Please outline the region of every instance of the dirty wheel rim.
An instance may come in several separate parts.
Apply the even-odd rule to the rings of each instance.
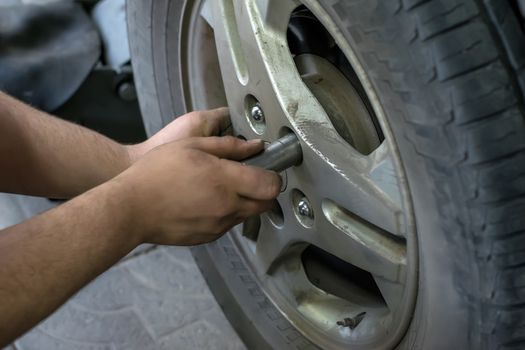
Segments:
[[[183,56],[181,68],[187,109],[208,108],[229,103],[234,133],[247,138],[262,138],[269,141],[293,131],[301,141],[304,160],[301,165],[288,170],[283,175],[286,185],[271,212],[250,220],[233,230],[231,237],[267,295],[297,329],[320,347],[368,349],[390,348],[399,342],[408,326],[415,303],[417,279],[417,243],[409,191],[396,145],[383,110],[361,64],[331,18],[316,1],[220,0],[187,2],[181,44]],[[350,64],[359,84],[345,80],[340,70],[316,55],[296,55],[290,51],[287,35],[292,14],[303,4],[329,33]],[[264,119],[253,117],[254,105],[264,110]],[[332,82],[332,86],[318,82],[322,80]]]

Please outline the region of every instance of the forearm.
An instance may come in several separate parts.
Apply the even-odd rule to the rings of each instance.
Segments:
[[[97,133],[77,125],[50,116],[34,109],[0,92],[0,160],[2,167],[0,174],[0,192],[9,192],[61,198],[70,198],[110,179],[128,167],[130,163],[129,149]]]
[[[116,188],[118,182],[113,181],[96,188],[54,209],[16,226],[0,231],[0,309],[1,321],[0,326],[0,348],[29,329],[57,308],[73,294],[99,274],[108,268],[140,243],[139,237],[133,230],[135,226],[130,220],[129,210],[122,205],[127,202],[121,196],[128,191]]]

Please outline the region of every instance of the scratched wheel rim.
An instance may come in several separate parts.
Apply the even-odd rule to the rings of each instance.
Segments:
[[[188,2],[182,41],[184,55],[181,70],[187,109],[209,108],[229,103],[234,133],[247,138],[263,138],[270,141],[290,131],[295,132],[301,141],[305,159],[302,165],[285,171],[286,187],[278,199],[274,210],[235,228],[230,234],[241,255],[268,297],[293,325],[314,343],[323,348],[385,349],[394,347],[404,335],[413,313],[417,291],[417,240],[409,189],[397,148],[384,111],[355,53],[318,1],[219,0]],[[343,66],[335,64],[335,59],[313,49],[301,50],[291,34],[320,25],[316,40],[330,42],[347,61]],[[254,97],[265,111],[265,129],[254,129],[246,110],[246,96]],[[304,202],[309,204],[312,215],[305,215]]]

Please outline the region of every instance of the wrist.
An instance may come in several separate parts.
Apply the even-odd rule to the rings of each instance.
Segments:
[[[135,162],[147,153],[156,146],[152,141],[153,140],[149,139],[147,140],[137,144],[124,146],[128,155],[130,161],[130,165],[134,164]]]
[[[143,143],[138,143],[140,144],[129,145],[125,145],[124,147],[128,156],[130,165],[134,164],[144,153],[143,149],[144,147]]]
[[[130,244],[132,249],[145,241],[145,230],[141,228],[140,221],[140,215],[135,214],[140,212],[140,208],[137,208],[133,199],[133,191],[119,176],[99,186],[93,190],[95,196],[103,208],[102,212],[106,215],[111,222],[111,227],[114,228],[117,239],[122,239],[126,244]]]

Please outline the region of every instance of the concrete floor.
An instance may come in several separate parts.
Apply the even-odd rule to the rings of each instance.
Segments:
[[[13,350],[87,350],[206,349],[225,349],[240,350],[245,348],[223,315],[196,266],[188,248],[145,246],[135,251],[82,290],[45,321],[6,349]],[[0,194],[0,228],[11,225],[53,206],[51,202],[45,199]]]

